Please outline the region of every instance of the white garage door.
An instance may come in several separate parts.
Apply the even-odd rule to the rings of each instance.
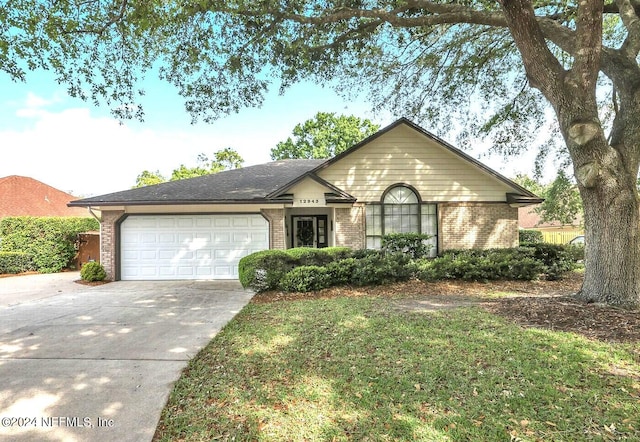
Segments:
[[[132,215],[125,219],[120,228],[121,237],[120,250],[121,280],[216,279],[238,279],[238,263],[241,258],[251,253],[269,248],[268,233],[268,222],[259,214],[244,215],[156,215],[152,216]]]

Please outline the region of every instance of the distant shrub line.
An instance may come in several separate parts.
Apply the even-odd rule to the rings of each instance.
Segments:
[[[506,280],[535,280],[543,275],[548,279],[558,279],[565,273],[575,268],[577,260],[582,259],[580,248],[539,242],[531,237],[524,238],[535,240],[515,248],[480,250],[449,250],[434,258],[429,258],[430,246],[425,243],[429,236],[409,234],[393,234],[383,238],[381,250],[353,250],[341,247],[319,249],[299,248],[284,250],[267,250],[255,253],[241,259],[239,266],[240,281],[244,287],[259,291],[277,290],[289,292],[307,292],[340,285],[367,286],[417,279],[423,281],[457,279],[473,281]]]
[[[64,217],[7,217],[0,220],[0,273],[18,273],[35,270],[41,273],[49,273],[58,272],[70,265],[76,253],[75,243],[78,233],[99,229],[99,222],[92,218]]]

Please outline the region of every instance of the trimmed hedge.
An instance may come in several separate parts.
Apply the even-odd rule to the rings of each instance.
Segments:
[[[513,248],[511,249],[469,250],[448,251],[440,257],[429,260],[421,260],[416,263],[416,277],[423,281],[433,281],[443,279],[457,279],[475,281],[486,281],[499,279],[530,280],[538,278],[545,270],[545,265],[539,260],[534,257],[534,250],[526,248]]]
[[[524,229],[519,229],[519,245],[534,243],[543,243],[543,235],[541,231],[536,230]]]
[[[16,274],[35,270],[35,266],[33,262],[33,258],[29,253],[15,252],[0,252],[0,274]]]
[[[318,290],[331,286],[331,280],[329,277],[329,271],[326,267],[311,265],[302,265],[304,266],[297,267],[288,272],[281,280],[279,286],[280,290],[291,292],[306,292]]]
[[[532,243],[530,244],[524,244],[522,248],[529,248],[533,250],[533,256],[544,264],[547,279],[556,280],[560,278],[562,274],[574,269],[576,264],[577,259],[572,247],[558,244],[540,243]]]
[[[456,279],[482,281],[501,279],[524,280],[531,280],[536,279],[543,274],[550,280],[560,279],[562,274],[575,268],[576,262],[575,255],[567,246],[543,243],[529,243],[522,247],[505,249],[475,250],[451,250],[446,252],[441,256],[432,260],[421,260],[417,262],[416,278],[425,281],[431,281],[441,279]]]
[[[545,274],[547,279],[558,279],[565,272],[572,270],[575,265],[575,255],[569,247],[543,243],[531,243],[523,247],[504,249],[476,250],[450,250],[436,258],[411,259],[411,253],[392,253],[382,250],[359,250],[351,252],[346,249],[310,249],[268,250],[252,254],[242,259],[239,266],[240,280],[243,285],[257,291],[276,290],[304,292],[318,290],[332,286],[349,284],[359,286],[378,285],[408,280],[414,278],[424,281],[451,279],[486,281],[500,279],[523,280],[533,280]]]
[[[78,233],[99,229],[99,222],[93,218],[55,217],[7,217],[0,220],[0,252],[23,252],[32,256],[35,269],[42,273],[54,273],[68,267],[76,254],[75,245]]]
[[[352,278],[353,284],[360,286],[376,285],[409,280],[413,275],[413,266],[410,265],[411,260],[409,256],[401,253],[381,253],[371,254],[359,260],[353,271]]]
[[[326,266],[328,273],[328,277],[332,283],[331,285],[345,285],[351,283],[355,269],[360,265],[358,259],[351,257],[332,262]]]
[[[266,250],[254,253],[242,258],[239,263],[239,279],[243,287],[259,291],[278,289],[284,276],[293,269],[300,266],[315,266],[322,267],[332,262],[347,258],[351,255],[351,249],[346,247],[330,247],[321,249],[309,248],[296,248],[284,250]]]
[[[278,285],[280,281],[295,265],[295,259],[283,250],[274,250],[270,249],[254,253],[240,259],[238,269],[240,283],[246,288],[250,288],[259,292],[269,290],[275,289]]]
[[[403,253],[407,255],[412,259],[418,259],[424,257],[428,257],[433,245],[426,243],[426,241],[433,237],[430,235],[414,233],[393,233],[391,234],[383,235],[381,239],[381,249],[386,253]]]

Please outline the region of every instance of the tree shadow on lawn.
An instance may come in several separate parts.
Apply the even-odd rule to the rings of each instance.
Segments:
[[[640,387],[633,377],[610,374],[611,346],[571,335],[518,327],[476,308],[443,310],[426,314],[395,310],[382,298],[324,300],[250,305],[193,361],[177,385],[163,417],[155,440],[227,438],[241,440],[508,440],[513,437],[547,440],[563,440],[569,434],[572,440],[606,437],[606,428],[615,428],[619,439],[640,437],[640,433],[627,418],[640,414]],[[625,349],[618,349],[615,358],[631,372],[637,373],[638,365]]]
[[[263,303],[309,299],[329,299],[337,297],[380,297],[397,299],[395,306],[401,310],[414,311],[429,311],[478,305],[493,313],[525,326],[577,333],[589,338],[609,342],[635,343],[640,342],[640,312],[636,310],[627,310],[579,301],[573,296],[581,287],[583,276],[578,273],[569,273],[562,280],[548,281],[492,281],[488,283],[460,281],[443,281],[426,283],[415,281],[372,287],[336,287],[308,293],[263,292],[254,296],[251,303]]]

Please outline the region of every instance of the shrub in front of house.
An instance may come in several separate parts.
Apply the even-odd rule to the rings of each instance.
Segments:
[[[98,262],[88,262],[83,265],[80,272],[81,278],[82,280],[90,282],[100,281],[104,281],[107,275],[105,270],[103,266]]]
[[[541,231],[528,229],[519,229],[519,244],[521,245],[535,243],[543,243],[543,235]]]
[[[240,259],[238,267],[239,279],[243,287],[252,289],[259,292],[277,288],[281,280],[289,271],[295,267],[295,259],[283,250],[270,249],[253,253]]]
[[[30,254],[21,252],[0,252],[0,274],[16,274],[35,270],[35,266],[33,262],[33,258]]]
[[[331,262],[348,257],[351,253],[351,249],[346,247],[334,247],[320,248],[301,247],[297,248],[287,249],[285,252],[294,259],[297,266],[323,266],[328,264]]]
[[[251,255],[240,261],[240,279],[243,285],[258,291],[272,290],[295,291],[305,292],[338,285],[370,286],[405,281],[414,277],[423,281],[432,281],[446,279],[456,279],[472,281],[507,280],[534,280],[545,274],[548,279],[557,279],[565,272],[574,268],[575,260],[568,247],[543,243],[534,243],[524,247],[483,250],[450,250],[435,258],[412,259],[410,253],[393,253],[388,250],[358,250],[351,252],[343,250],[334,255],[350,257],[332,261],[328,260],[323,249],[312,249],[268,250]]]
[[[417,259],[425,257],[428,257],[433,246],[433,245],[426,242],[433,237],[430,235],[414,233],[393,233],[391,234],[383,235],[381,239],[381,249],[386,253],[402,253],[409,256],[412,259]]]
[[[310,248],[296,248],[284,250],[278,250],[274,249],[257,252],[242,258],[239,263],[239,279],[244,288],[250,288],[259,292],[276,289],[281,289],[281,283],[286,274],[295,268],[302,266],[312,266],[323,267],[333,262],[349,257],[352,249],[345,247],[329,247],[320,249]]]
[[[372,253],[358,260],[352,274],[352,284],[360,286],[378,285],[409,280],[413,276],[414,270],[410,256],[400,253],[384,253],[380,251],[377,253]]]
[[[280,290],[288,292],[306,292],[319,290],[331,286],[332,284],[327,267],[311,265],[305,265],[294,268],[285,275],[280,282],[279,286]]]
[[[328,278],[333,286],[351,284],[355,269],[360,265],[358,259],[351,257],[329,263],[326,267],[328,271]]]
[[[577,256],[572,247],[559,244],[539,243],[530,243],[523,247],[533,250],[533,256],[544,264],[547,279],[554,280],[561,278],[563,273],[573,270],[576,266]]]
[[[442,256],[433,259],[425,259],[416,261],[416,277],[423,281],[432,281],[446,279],[456,279],[474,281],[485,281],[501,279],[524,280],[532,280],[537,278],[545,271],[546,267],[539,259],[535,258],[533,250],[524,248],[513,248],[509,249],[467,250],[446,251]]]
[[[7,217],[0,220],[0,236],[3,240],[0,244],[0,252],[19,252],[26,253],[32,256],[35,270],[42,273],[49,273],[58,272],[70,265],[76,253],[75,245],[78,233],[99,229],[99,222],[93,218],[59,217]]]

